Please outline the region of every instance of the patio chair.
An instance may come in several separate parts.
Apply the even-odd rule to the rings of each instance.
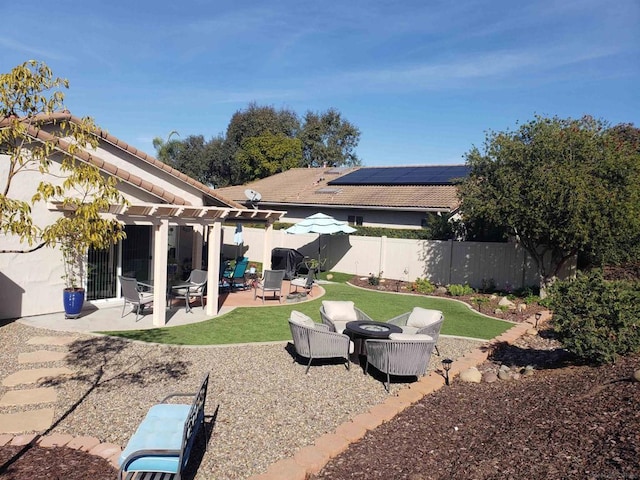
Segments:
[[[227,271],[223,274],[222,282],[222,286],[226,288],[230,288],[232,290],[238,288],[246,289],[247,287],[245,277],[245,273],[248,266],[249,260],[247,257],[243,257],[237,260],[233,270]]]
[[[282,292],[282,286],[285,274],[285,270],[265,270],[263,277],[260,281],[254,283],[254,301],[258,295],[258,290],[261,290],[262,303],[264,304],[267,292],[272,292],[275,300],[276,294],[281,304]]]
[[[329,326],[331,331],[339,333],[343,333],[347,323],[351,321],[372,321],[372,318],[356,307],[352,301],[328,301],[324,300],[320,308],[320,312],[322,323]]]
[[[436,342],[429,335],[396,333],[390,335],[388,339],[366,339],[366,346],[367,355],[366,359],[365,374],[368,373],[368,368],[370,364],[382,373],[386,374],[385,390],[389,391],[390,375],[407,376],[414,376],[418,378],[426,373],[431,355]]]
[[[208,272],[203,270],[195,269],[192,270],[188,279],[183,283],[172,287],[172,293],[174,298],[179,299],[185,299],[185,308],[188,313],[191,309],[190,302],[190,297],[199,297],[203,309],[205,308],[204,299],[206,291],[206,287]]]
[[[403,333],[412,334],[423,334],[431,336],[437,344],[444,317],[441,311],[437,310],[414,307],[412,311],[402,314],[387,321],[387,322],[401,327]],[[435,348],[437,355],[441,356],[436,344]]]
[[[119,278],[121,285],[124,302],[121,318],[125,316],[125,310],[128,303],[135,307],[136,317],[136,322],[138,321],[139,315],[143,312],[144,306],[153,302],[153,292],[142,292],[135,278],[120,276]]]
[[[308,358],[307,368],[304,374],[308,374],[311,364],[314,359],[320,359],[341,358],[345,360],[346,369],[350,369],[349,356],[353,351],[353,344],[347,335],[329,331],[329,326],[314,322],[311,318],[300,312],[294,310],[291,313],[289,321],[295,351],[297,356]]]
[[[295,278],[290,281],[290,294],[291,292],[291,287],[295,287],[294,293],[297,293],[299,287],[303,289],[308,295],[312,295],[311,294],[315,280],[315,269],[310,268],[306,277],[299,277]]]

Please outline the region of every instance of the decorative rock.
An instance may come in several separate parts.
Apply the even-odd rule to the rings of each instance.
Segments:
[[[527,365],[522,373],[522,375],[526,377],[531,376],[535,373],[533,366],[529,365]]]
[[[498,377],[496,373],[492,371],[488,371],[490,372],[484,372],[482,380],[486,383],[493,383],[497,381]]]
[[[502,297],[498,303],[498,305],[502,307],[506,307],[511,310],[515,310],[517,308],[516,307],[515,303],[509,300],[505,297]]]
[[[473,383],[481,383],[482,379],[482,375],[476,367],[472,367],[462,371],[459,375],[459,379],[464,382]]]
[[[503,311],[503,310],[499,308],[497,308],[494,310],[494,314],[499,315],[504,312]]]
[[[633,378],[636,380],[634,381],[640,382],[640,369],[634,371]]]
[[[519,380],[521,378],[521,374],[516,372],[517,373],[514,373],[511,377],[511,379],[515,380]]]
[[[511,380],[512,377],[510,371],[508,370],[504,370],[500,369],[498,373],[498,378],[501,380]]]
[[[435,292],[438,294],[443,295],[447,293],[447,288],[443,286],[440,286],[436,288]]]
[[[524,303],[519,303],[517,306],[517,310],[518,312],[522,312],[526,310],[527,309],[527,305]]]
[[[499,369],[501,371],[505,371],[509,372],[510,370],[511,369],[507,366],[508,365],[502,364]]]
[[[539,333],[537,329],[533,328],[528,328],[525,333],[528,335],[535,336]]]

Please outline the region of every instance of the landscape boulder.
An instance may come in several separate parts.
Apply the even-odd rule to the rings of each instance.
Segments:
[[[462,371],[459,375],[459,379],[464,382],[473,383],[481,383],[482,379],[482,374],[476,367],[472,367]]]

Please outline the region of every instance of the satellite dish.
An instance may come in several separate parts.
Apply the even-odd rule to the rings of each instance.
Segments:
[[[256,204],[260,201],[262,197],[260,193],[252,189],[246,189],[244,192],[245,195],[252,204]]]

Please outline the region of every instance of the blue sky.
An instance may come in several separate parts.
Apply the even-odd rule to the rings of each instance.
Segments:
[[[302,0],[221,2],[208,0],[157,1],[41,1],[0,3],[0,66],[2,73],[31,58],[46,62],[57,76],[69,79],[71,88],[66,92],[66,105],[77,116],[92,116],[102,128],[145,152],[155,154],[151,140],[177,130],[181,138],[199,134],[209,138],[225,132],[232,113],[246,108],[250,102],[293,110],[301,116],[308,110],[319,112],[334,107],[362,131],[357,153],[366,166],[462,163],[471,146],[482,146],[486,131],[512,129],[538,115],[578,118],[586,113],[613,123],[628,122],[640,126],[640,0],[442,1],[312,1]]]

